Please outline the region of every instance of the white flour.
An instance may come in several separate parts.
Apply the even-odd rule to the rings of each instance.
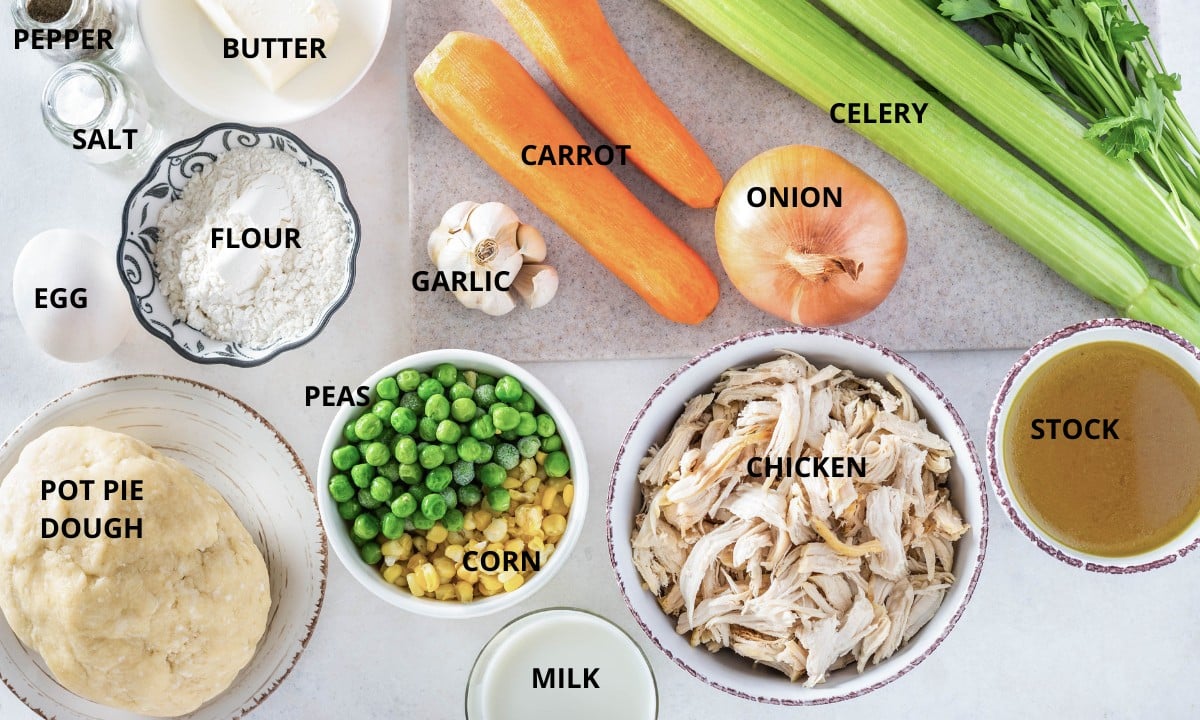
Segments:
[[[260,347],[302,336],[312,328],[341,291],[347,279],[351,240],[349,227],[337,205],[334,191],[321,177],[282,151],[264,148],[230,150],[186,185],[180,198],[163,209],[159,218],[160,239],[155,258],[159,279],[173,314],[212,339]],[[232,237],[238,241],[246,227],[261,227],[245,211],[246,197],[256,197],[261,184],[277,184],[286,189],[283,202],[290,196],[290,207],[274,212],[274,225],[299,229],[299,248],[277,250],[212,247],[212,228],[232,228]]]

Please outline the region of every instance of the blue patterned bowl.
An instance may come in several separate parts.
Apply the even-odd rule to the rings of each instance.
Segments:
[[[263,364],[283,352],[302,346],[316,337],[349,295],[354,282],[355,262],[361,239],[359,218],[347,194],[344,179],[333,164],[313,151],[295,135],[277,128],[256,128],[225,122],[211,127],[197,136],[172,145],[158,157],[147,175],[131,192],[125,205],[121,240],[118,247],[117,262],[121,278],[129,293],[136,317],[146,330],[163,340],[178,353],[193,362],[209,364],[220,363],[243,367]],[[262,348],[212,339],[173,315],[159,282],[154,257],[159,238],[158,217],[164,207],[178,199],[189,180],[205,171],[224,153],[234,148],[251,148],[261,146],[277,149],[295,157],[300,164],[313,169],[332,187],[350,232],[351,249],[344,287],[306,334]]]

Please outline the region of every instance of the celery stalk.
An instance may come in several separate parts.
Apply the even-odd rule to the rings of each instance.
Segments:
[[[757,68],[827,111],[837,102],[884,102],[929,103],[922,124],[854,125],[854,129],[937,185],[942,191],[1035,256],[1081,290],[1119,309],[1123,314],[1167,327],[1194,342],[1200,342],[1200,310],[1181,296],[1149,278],[1142,264],[1110,230],[1019,160],[979,132],[805,0],[661,0],[666,5]]]
[[[1133,159],[1110,158],[1097,143],[1085,137],[1086,128],[1054,102],[963,31],[919,0],[818,0],[936,88],[1091,206],[1098,214],[1155,257],[1179,268],[1193,279],[1200,278],[1200,221],[1180,201],[1178,196],[1168,193]]]

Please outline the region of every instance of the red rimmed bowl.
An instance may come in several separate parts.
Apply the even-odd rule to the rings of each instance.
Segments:
[[[957,412],[936,385],[901,356],[866,339],[827,329],[789,328],[753,333],[724,343],[695,358],[665,380],[644,405],[628,431],[617,456],[609,488],[606,519],[609,554],[624,599],[639,626],[655,646],[689,674],[715,688],[744,699],[772,705],[820,705],[851,699],[881,688],[908,673],[943,642],[962,615],[978,581],[986,549],[988,528],[987,496],[981,468],[971,440]],[[867,667],[861,675],[851,666],[830,673],[824,683],[811,688],[792,682],[782,674],[725,650],[715,653],[692,645],[675,631],[675,619],[662,611],[634,568],[630,537],[643,499],[636,474],[650,447],[663,442],[688,400],[710,390],[724,370],[761,363],[778,356],[782,350],[799,353],[816,365],[833,364],[861,376],[882,379],[891,373],[904,385],[929,427],[950,442],[956,457],[948,480],[953,504],[972,529],[955,544],[955,580],[931,621],[887,660]]]
[[[992,486],[1005,513],[1021,532],[1047,554],[1071,566],[1098,573],[1123,575],[1144,572],[1168,565],[1200,547],[1200,516],[1193,520],[1189,527],[1174,539],[1152,550],[1134,555],[1119,557],[1093,555],[1065,545],[1040,528],[1016,499],[1004,462],[1003,431],[1014,400],[1025,383],[1051,359],[1075,348],[1098,342],[1123,342],[1145,346],[1165,356],[1200,382],[1200,350],[1172,332],[1145,322],[1120,318],[1106,318],[1077,324],[1053,333],[1029,349],[1008,373],[991,408],[986,440],[987,460]]]

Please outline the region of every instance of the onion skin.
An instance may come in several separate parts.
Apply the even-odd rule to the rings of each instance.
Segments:
[[[734,286],[758,308],[791,322],[811,326],[827,326],[847,323],[862,317],[881,304],[899,279],[907,253],[907,230],[900,208],[889,192],[873,178],[837,154],[819,147],[795,145],[772,149],[753,158],[732,177],[717,207],[716,240],[721,260]],[[747,194],[751,188],[842,188],[842,207],[752,207]]]

